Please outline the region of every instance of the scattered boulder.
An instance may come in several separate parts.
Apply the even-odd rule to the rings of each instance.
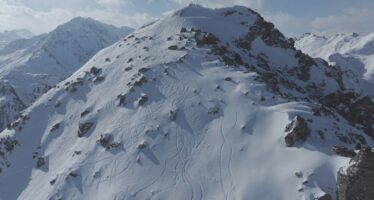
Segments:
[[[173,46],[169,46],[168,49],[171,50],[177,50],[178,48],[178,46],[176,45],[171,45]]]
[[[119,104],[117,105],[121,106],[125,106],[126,104],[126,95],[120,94],[117,96],[117,99],[119,99]]]
[[[104,135],[100,135],[100,137],[97,141],[97,143],[98,143],[107,150],[111,150],[110,149],[118,147],[121,144],[118,142],[113,142],[113,136],[109,134],[102,134]]]
[[[90,69],[90,73],[95,76],[99,75],[101,72],[103,70],[95,67],[93,67]]]
[[[169,118],[171,121],[175,121],[177,117],[177,111],[175,110],[171,110],[169,113]]]
[[[301,116],[296,116],[292,121],[291,123],[287,125],[285,130],[286,134],[285,138],[285,142],[288,147],[292,147],[293,146],[297,143],[302,143],[306,140],[310,133],[310,129],[309,129],[308,125],[304,119],[305,118],[299,117]]]
[[[51,184],[49,185],[54,185],[56,183],[57,179],[56,178],[54,179],[49,182]]]
[[[361,150],[351,161],[352,164],[348,167],[343,167],[338,171],[337,186],[337,192],[338,200],[374,200],[374,192],[373,188],[374,182],[374,154],[373,149],[369,148]]]
[[[138,100],[138,104],[141,106],[145,104],[148,100],[148,96],[146,94],[142,94],[140,98]]]
[[[145,142],[143,142],[137,145],[139,146],[137,147],[139,150],[143,150],[143,149],[147,148],[147,143]]]
[[[40,157],[37,159],[37,163],[36,166],[38,169],[45,165],[46,163],[45,158],[44,157]]]
[[[59,108],[61,105],[61,101],[56,101],[55,106],[55,108]]]
[[[356,154],[354,150],[351,150],[345,147],[339,146],[334,146],[333,149],[332,149],[335,154],[340,156],[345,157],[354,158],[352,157],[356,156]]]
[[[4,152],[11,153],[13,151],[16,145],[19,145],[19,142],[15,139],[13,137],[7,136],[6,137],[0,138],[0,149],[4,149],[6,151]]]
[[[84,117],[90,113],[90,110],[86,109],[88,110],[83,111],[80,116],[82,117],[80,118]]]
[[[211,107],[209,107],[208,110],[208,114],[211,115],[215,115],[219,113],[219,107],[215,106]]]
[[[60,127],[60,123],[56,123],[55,126],[54,124],[50,131],[51,132],[53,132],[59,129]]]
[[[83,137],[91,128],[91,127],[95,124],[91,122],[87,122],[85,123],[81,123],[79,124],[78,137]]]

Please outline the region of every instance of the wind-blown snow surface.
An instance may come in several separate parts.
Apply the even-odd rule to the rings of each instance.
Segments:
[[[15,30],[0,32],[0,49],[4,47],[11,42],[20,39],[27,39],[33,37],[33,33],[29,32],[31,31],[20,29],[22,30]]]
[[[0,49],[0,83],[2,88],[13,88],[9,91],[0,91],[0,111],[0,128],[1,130],[9,123],[14,120],[16,115],[27,106],[28,106],[37,98],[59,82],[67,78],[100,50],[112,44],[116,41],[132,32],[132,28],[119,28],[101,23],[87,18],[75,18],[69,22],[60,26],[55,30],[47,34],[34,37],[30,39],[23,39],[12,42],[2,49]],[[9,96],[9,98],[4,97]]]
[[[340,130],[343,135],[347,132],[355,132],[365,140],[371,141],[362,131],[352,126],[340,116],[314,115],[312,109],[318,104],[312,100],[303,102],[300,98],[308,99],[307,94],[312,94],[313,88],[301,89],[313,83],[321,85],[315,95],[339,90],[339,83],[334,79],[325,75],[324,70],[334,70],[320,60],[315,60],[309,75],[299,75],[304,81],[297,79],[293,69],[298,66],[297,52],[283,36],[273,32],[279,41],[272,46],[266,38],[258,36],[252,40],[251,47],[240,49],[235,41],[245,38],[250,28],[263,23],[259,15],[244,7],[237,7],[212,10],[191,5],[139,30],[126,38],[100,52],[69,78],[50,90],[25,111],[13,130],[8,128],[0,134],[4,138],[19,144],[12,147],[10,153],[4,153],[0,178],[0,199],[94,199],[234,199],[289,200],[312,199],[326,193],[335,195],[336,173],[339,168],[347,163],[348,159],[335,156],[330,151],[333,144],[342,144],[333,131]],[[292,147],[286,147],[284,140],[286,126],[297,114],[307,119],[311,129],[311,134],[306,143]],[[269,90],[267,82],[258,79],[267,69],[279,73],[290,69],[288,76],[279,75],[301,88],[280,88],[291,97],[287,98]],[[225,44],[227,53],[239,52],[242,59],[235,55],[237,63],[225,52],[226,57],[211,50]],[[204,39],[205,44],[198,38],[206,32],[213,34]],[[344,76],[344,82],[349,86],[350,79]],[[317,130],[324,130],[325,134],[318,135]],[[267,60],[266,65],[262,63],[258,60]]]
[[[360,35],[356,33],[350,34],[338,34],[331,36],[321,36],[314,34],[305,34],[299,38],[296,39],[296,47],[306,53],[314,57],[319,57],[331,62],[353,70],[362,75],[368,80],[373,81],[374,71],[374,33],[366,35]]]

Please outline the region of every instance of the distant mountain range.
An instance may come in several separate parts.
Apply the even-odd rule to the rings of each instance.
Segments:
[[[100,50],[112,44],[116,41],[132,32],[133,29],[126,27],[119,28],[99,22],[89,18],[82,18],[78,17],[58,27],[50,33],[36,36],[29,39],[21,39],[13,41],[8,44],[0,50],[0,125],[0,129],[5,128],[7,124],[13,121],[20,111],[27,107],[39,97],[59,82],[70,76],[75,71],[79,68]],[[27,35],[26,32],[22,35]]]
[[[322,36],[315,34],[306,34],[296,39],[296,47],[301,50],[313,57],[319,57],[324,59],[332,63],[337,64],[348,69],[352,70],[358,74],[364,76],[368,80],[374,82],[374,33],[366,35],[360,35],[356,33],[351,34],[338,34],[330,36]]]
[[[20,39],[26,39],[30,38],[34,36],[34,34],[27,30],[26,30],[20,29],[22,30],[15,30],[0,32],[0,49],[7,45],[9,43],[15,40]]]
[[[210,9],[193,4],[136,30],[125,38],[119,39],[124,31],[90,20],[78,18],[58,28],[50,34],[11,43],[0,52],[7,56],[1,57],[4,81],[3,87],[8,99],[16,99],[8,108],[29,106],[0,135],[0,199],[76,199],[83,200],[187,199],[312,200],[352,200],[354,196],[371,199],[373,178],[374,101],[370,83],[363,76],[347,66],[334,65],[312,54],[308,55],[295,47],[294,40],[286,37],[259,14],[248,8],[240,6],[218,9]],[[102,50],[90,59],[91,54],[115,40],[114,44]],[[362,54],[369,52],[365,45],[355,49]]]

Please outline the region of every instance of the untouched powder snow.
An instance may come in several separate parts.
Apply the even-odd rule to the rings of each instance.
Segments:
[[[356,33],[350,34],[338,34],[331,36],[321,36],[314,34],[305,34],[299,38],[296,39],[296,47],[301,50],[313,57],[319,57],[324,59],[328,61],[342,66],[352,70],[359,74],[363,75],[368,81],[373,81],[374,71],[374,33],[366,35],[360,35]]]
[[[136,31],[124,39],[101,51],[71,76],[50,90],[23,112],[20,118],[0,134],[2,151],[0,182],[0,199],[98,199],[102,200],[125,199],[212,199],[307,200],[317,198],[327,193],[335,197],[336,171],[350,160],[336,155],[331,152],[332,145],[343,145],[352,149],[358,141],[347,133],[355,133],[362,143],[372,145],[372,138],[362,130],[367,124],[354,126],[338,113],[338,108],[325,106],[318,100],[327,94],[345,92],[345,87],[354,90],[358,83],[353,78],[343,75],[339,68],[327,65],[324,61],[311,59],[297,51],[292,43],[256,13],[246,7],[236,7],[212,10],[193,4]],[[310,134],[306,141],[287,148],[285,140],[287,125],[297,116],[302,117],[309,126]]]
[[[0,50],[0,73],[1,87],[13,88],[4,92],[0,91],[0,98],[7,96],[10,98],[3,98],[0,102],[0,129],[3,130],[7,124],[13,121],[20,111],[27,107],[40,96],[56,84],[68,77],[100,50],[112,44],[121,38],[133,31],[129,28],[119,28],[101,23],[92,19],[79,17],[72,20],[67,23],[60,26],[50,33],[34,37],[30,39],[23,39],[12,42]]]

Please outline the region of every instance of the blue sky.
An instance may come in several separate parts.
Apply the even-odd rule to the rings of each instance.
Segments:
[[[0,31],[6,30],[23,28],[28,29],[37,34],[49,31],[53,29],[59,24],[63,23],[77,16],[90,17],[101,21],[119,26],[125,25],[133,27],[138,27],[145,23],[161,17],[172,10],[178,9],[188,4],[192,0],[62,0],[0,0]],[[272,22],[283,32],[287,35],[292,36],[298,35],[307,32],[314,32],[327,34],[331,34],[343,32],[357,32],[363,34],[374,32],[374,0],[194,0],[192,2],[215,8],[233,5],[245,5],[257,11],[267,19]]]

